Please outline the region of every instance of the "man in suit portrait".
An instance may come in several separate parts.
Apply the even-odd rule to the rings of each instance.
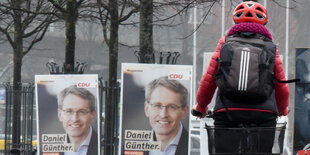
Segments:
[[[67,138],[67,143],[72,143],[74,152],[69,152],[59,153],[66,155],[70,154],[87,155],[98,155],[98,136],[95,130],[91,127],[91,123],[95,121],[97,115],[96,112],[96,101],[94,96],[91,92],[84,88],[78,88],[74,85],[71,86],[64,89],[59,93],[57,97],[58,103],[58,117],[59,121],[63,124],[63,127],[66,132]]]
[[[168,79],[167,77],[162,77],[151,81],[145,88],[145,98],[144,109],[145,113],[148,118],[153,131],[153,141],[160,141],[160,151],[150,151],[145,154],[154,155],[164,154],[175,155],[188,155],[188,131],[186,131],[181,122],[183,120],[187,117],[188,109],[187,101],[188,91],[179,81],[175,80]]]

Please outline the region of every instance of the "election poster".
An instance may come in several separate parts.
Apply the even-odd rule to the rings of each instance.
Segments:
[[[296,83],[295,88],[295,107],[294,116],[295,114],[294,121],[294,154],[296,154],[301,150],[310,150],[310,95],[310,61],[309,63],[310,57],[310,48],[296,48],[296,78],[300,78],[300,82]]]
[[[192,96],[192,66],[184,65],[141,64],[130,63],[122,63],[122,70],[121,103],[120,140],[119,154],[124,155],[136,155],[159,154],[164,152],[167,154],[172,154],[185,155],[189,154],[189,148],[190,140],[189,135],[190,123],[189,119]]]
[[[0,104],[5,104],[6,100],[6,89],[4,87],[0,87]]]
[[[4,87],[0,87],[0,124],[3,124],[0,127],[0,134],[4,134],[5,132],[6,115],[6,106],[7,108],[6,101],[6,89]]]
[[[38,148],[38,155],[62,155],[66,153],[74,153],[83,155],[90,154],[100,154],[100,124],[99,102],[98,91],[98,75],[35,75],[35,86],[37,113],[37,126]]]

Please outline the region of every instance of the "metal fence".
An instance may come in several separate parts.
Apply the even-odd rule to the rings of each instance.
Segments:
[[[18,84],[17,89],[14,90],[12,84],[7,83],[2,86],[5,88],[5,115],[4,132],[5,130],[4,136],[1,137],[1,140],[4,141],[1,152],[3,154],[14,154],[29,155],[34,154],[36,148],[32,146],[36,135],[33,135],[35,128],[34,110],[35,106],[34,101],[34,88],[33,84]],[[19,96],[18,98],[15,96]]]
[[[105,124],[101,127],[103,129],[102,134],[104,134],[103,139],[101,142],[103,149],[102,149],[103,154],[111,155],[116,154],[117,154],[118,150],[118,146],[119,140],[118,142],[119,128],[119,112],[120,90],[120,86],[118,82],[116,85],[112,85],[107,82],[102,82],[104,81],[100,80],[101,82],[100,94],[101,98],[101,105],[102,113],[104,114],[104,118],[101,119],[101,124]]]
[[[25,83],[19,85],[19,89],[14,91],[13,85],[8,83],[1,86],[5,88],[5,103],[1,104],[4,108],[5,114],[1,113],[1,118],[3,114],[5,118],[4,129],[4,133],[5,134],[1,133],[0,142],[0,155],[9,155],[13,154],[24,155],[31,155],[36,154],[37,141],[36,128],[36,109],[34,87],[34,83]],[[115,87],[110,85],[102,79],[99,79],[99,94],[101,119],[100,122],[101,127],[100,136],[102,146],[103,154],[117,154],[118,147],[118,135],[119,109],[120,87],[118,83]]]

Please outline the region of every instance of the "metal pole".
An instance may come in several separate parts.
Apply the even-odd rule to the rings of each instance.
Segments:
[[[196,31],[197,23],[197,9],[196,4],[195,4],[193,12],[194,13],[193,16],[193,22],[194,20],[193,27],[194,32],[193,35],[193,104],[197,103],[196,102],[195,98],[196,94],[196,44],[197,40],[196,42],[197,35]]]
[[[197,48],[196,50],[197,44],[197,35],[196,31],[197,23],[197,9],[196,2],[194,7],[193,14],[193,31],[194,29],[193,38],[193,76],[192,80],[193,78],[192,89],[193,87],[192,94],[193,94],[192,99],[192,104],[195,105],[196,103],[196,77],[197,79],[196,74],[196,58],[197,54],[196,52]],[[192,124],[191,122],[190,130],[191,129],[193,129]],[[191,139],[189,139],[189,144],[191,144]]]
[[[288,77],[288,60],[289,44],[289,0],[286,0],[286,33],[285,48],[285,75],[287,79]]]
[[[222,27],[221,32],[221,36],[224,36],[225,34],[225,0],[223,0],[222,3],[222,22],[221,29]]]

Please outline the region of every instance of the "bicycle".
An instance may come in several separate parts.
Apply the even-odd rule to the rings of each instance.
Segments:
[[[224,134],[231,134],[240,135],[240,140],[238,146],[238,152],[231,153],[232,154],[249,154],[253,155],[257,154],[264,155],[267,153],[258,152],[265,146],[259,146],[259,141],[263,138],[262,135],[271,134],[275,136],[273,144],[273,148],[272,155],[282,155],[283,151],[283,147],[286,127],[287,122],[286,121],[284,122],[278,122],[276,127],[257,127],[241,126],[237,128],[222,128],[216,127],[213,125],[208,125],[206,122],[204,128],[206,129],[208,138],[208,149],[209,155],[221,155],[226,154],[224,155],[231,154],[229,153],[220,153],[216,152],[215,141],[215,136],[216,132]],[[214,114],[213,110],[208,110],[206,116],[204,116],[208,119],[212,119],[214,118]],[[191,112],[192,115],[198,117],[203,115],[199,112],[192,109]]]

